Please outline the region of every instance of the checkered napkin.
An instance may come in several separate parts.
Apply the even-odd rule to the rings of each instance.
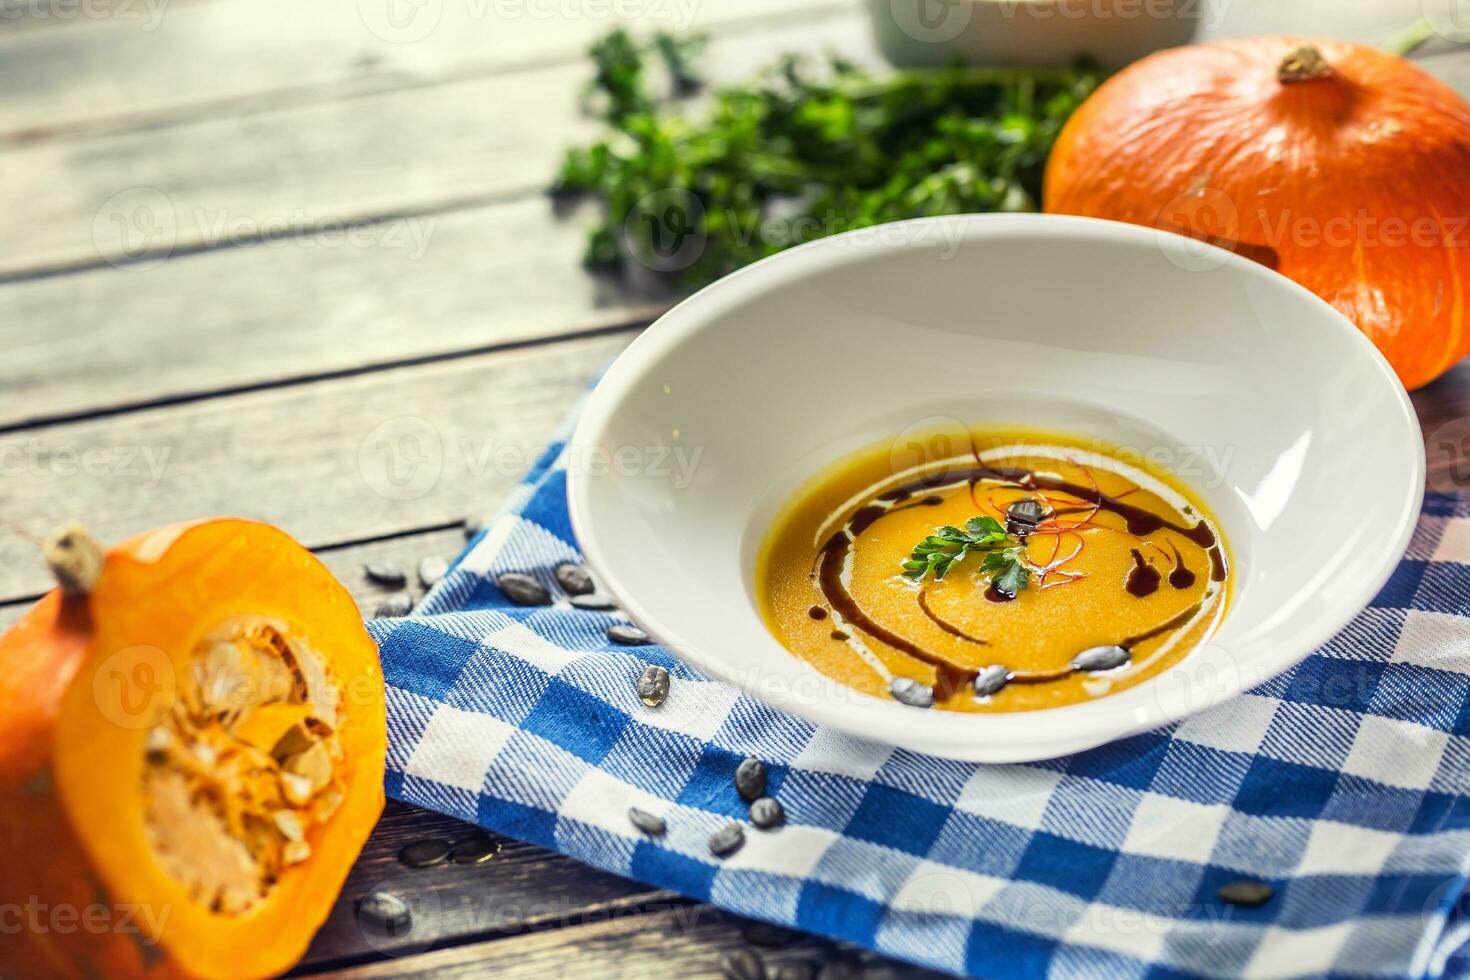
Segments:
[[[984,766],[937,759],[858,739],[778,713],[683,666],[660,648],[613,646],[604,632],[620,615],[571,609],[550,572],[579,557],[566,511],[564,472],[555,446],[412,618],[373,621],[388,681],[390,795],[749,916],[839,938],[940,970],[986,976],[1441,976],[1470,967],[1461,949],[1470,932],[1470,499],[1430,495],[1406,559],[1368,610],[1300,667],[1227,704],[1183,723],[1063,759],[1029,765]],[[709,854],[708,837],[748,813],[731,782],[736,765],[748,755],[768,762],[770,792],[784,804],[788,824],[773,833],[748,829],[744,849],[722,861]],[[548,585],[558,601],[542,609],[511,606],[493,583],[505,571],[527,571]],[[668,667],[674,686],[661,708],[644,708],[633,683],[648,662]],[[1242,877],[1267,881],[1275,895],[1259,908],[1225,906],[1216,889]],[[666,837],[645,838],[627,821],[630,805],[666,817]]]

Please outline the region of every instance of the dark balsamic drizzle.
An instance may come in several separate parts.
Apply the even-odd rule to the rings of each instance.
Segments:
[[[998,603],[1004,603],[1014,601],[1017,596],[1013,593],[1002,590],[992,582],[986,589],[983,594],[985,599],[991,602]]]
[[[1204,599],[1164,623],[1145,632],[1128,638],[1116,644],[1126,650],[1131,650],[1139,644],[1182,627],[1192,620],[1203,608]]]
[[[1196,582],[1197,577],[1194,572],[1186,567],[1179,549],[1176,543],[1171,543],[1174,555],[1175,565],[1168,577],[1169,584],[1176,589],[1181,590],[1189,588]]]
[[[1138,598],[1144,598],[1156,592],[1159,587],[1161,579],[1160,573],[1147,563],[1139,549],[1135,548],[1131,552],[1135,564],[1128,574],[1125,581],[1125,589],[1131,595]]]
[[[873,620],[850,594],[841,579],[847,557],[857,538],[883,516],[904,506],[937,505],[944,498],[931,494],[910,503],[915,493],[961,482],[968,482],[971,492],[980,482],[994,482],[1010,488],[1028,490],[1043,489],[1076,497],[1122,517],[1129,533],[1139,538],[1168,528],[1210,552],[1213,581],[1222,581],[1225,574],[1224,556],[1213,531],[1203,519],[1192,526],[1178,524],[1148,510],[1110,496],[1096,489],[1018,467],[993,467],[982,464],[932,473],[877,496],[874,502],[861,506],[821,549],[817,564],[817,582],[830,607],[846,622],[895,649],[936,668],[935,697],[943,701],[973,682],[978,671],[958,666]],[[1125,649],[1184,626],[1202,609],[1202,602],[1157,627],[1117,644]],[[1064,679],[1076,671],[1070,665],[1051,672],[1011,672],[1010,683],[1040,683]],[[929,611],[920,590],[920,606],[942,629],[972,642],[986,643],[957,631]],[[1130,580],[1143,569],[1153,576],[1153,585],[1144,596],[1158,588],[1159,573],[1146,564],[1136,549],[1134,555],[1139,567],[1129,574]],[[985,596],[992,601],[1010,601],[1016,598],[990,586]],[[847,634],[834,630],[833,639],[848,639]]]
[[[943,631],[966,641],[980,645],[989,645],[988,641],[969,635],[933,612],[927,601],[927,590],[921,588],[918,594],[918,603],[923,613]]]

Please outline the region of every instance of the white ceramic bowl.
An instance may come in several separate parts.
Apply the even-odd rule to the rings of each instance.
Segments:
[[[1160,49],[1188,44],[1202,28],[1210,28],[1215,5],[1194,0],[868,0],[871,22],[881,51],[894,64],[911,67],[941,67],[960,61],[978,65],[1067,67],[1087,57],[1105,67],[1120,67]]]
[[[1032,215],[921,219],[828,238],[760,262],[705,289],[662,317],[624,352],[591,396],[572,442],[568,500],[578,538],[593,569],[635,619],[687,663],[785,711],[865,737],[944,757],[993,762],[1052,758],[1167,723],[1231,697],[1299,662],[1358,614],[1387,579],[1406,546],[1423,496],[1424,458],[1420,430],[1405,392],[1380,354],[1347,320],[1310,292],[1250,261],[1172,234],[1095,220]],[[775,640],[759,616],[752,578],[756,555],[774,515],[811,476],[856,449],[925,429],[935,418],[1069,430],[1158,455],[1202,495],[1220,519],[1233,552],[1237,579],[1231,606],[1213,641],[1149,682],[1088,703],[1034,712],[981,715],[926,711],[860,695],[827,680]]]

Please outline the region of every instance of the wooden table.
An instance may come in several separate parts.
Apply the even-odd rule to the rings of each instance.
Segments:
[[[34,542],[52,527],[78,516],[106,541],[177,519],[232,513],[276,523],[318,552],[371,612],[380,597],[360,572],[365,560],[451,556],[463,545],[462,518],[491,510],[554,430],[582,388],[670,299],[588,277],[579,267],[584,221],[554,218],[542,191],[563,147],[597,131],[576,112],[587,43],[613,26],[608,10],[640,15],[643,27],[710,30],[715,77],[739,77],[783,49],[831,47],[860,58],[874,57],[860,8],[851,0],[314,0],[0,0],[0,416],[0,625],[9,624],[47,585]],[[517,976],[711,976],[721,951],[745,943],[741,924],[705,906],[510,840],[487,865],[410,871],[394,859],[404,842],[472,832],[457,820],[391,804],[300,971],[395,976],[436,972]],[[1420,16],[1421,0],[1200,0],[1214,34],[1293,31],[1382,41]],[[1416,394],[1437,486],[1453,488],[1470,478],[1470,367]],[[422,914],[408,940],[371,943],[355,925],[356,899],[380,886],[414,893]],[[1470,54],[1436,41],[1420,57],[1430,70],[1470,92]],[[395,433],[419,432],[433,473],[394,483]],[[836,955],[831,944],[804,937],[768,956],[771,964]],[[868,976],[914,971],[870,958]]]

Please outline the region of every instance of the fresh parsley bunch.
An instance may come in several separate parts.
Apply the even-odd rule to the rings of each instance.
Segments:
[[[616,268],[633,261],[668,275],[687,288],[697,287],[778,250],[833,233],[919,216],[1037,209],[1046,157],[1064,122],[1100,79],[1091,71],[964,68],[872,74],[834,56],[821,65],[797,56],[784,57],[750,82],[716,90],[698,116],[684,114],[683,99],[702,86],[695,62],[703,42],[659,34],[643,46],[619,29],[590,49],[595,73],[584,105],[612,128],[606,139],[567,151],[552,190],[561,195],[589,195],[604,203],[603,219],[593,228],[585,259],[591,267]]]
[[[1028,586],[1030,573],[1022,559],[1023,543],[1011,536],[997,520],[989,516],[982,515],[968,519],[963,529],[945,525],[915,546],[908,561],[903,563],[904,576],[918,581],[931,572],[936,580],[942,579],[949,570],[972,553],[985,553],[980,571],[989,576],[996,589],[1012,597]]]

